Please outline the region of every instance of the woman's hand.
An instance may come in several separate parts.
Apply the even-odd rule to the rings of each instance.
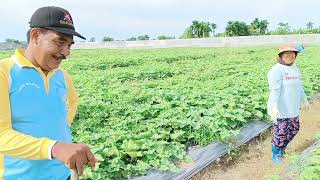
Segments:
[[[280,116],[280,114],[278,109],[275,105],[272,109],[272,113],[271,118],[273,123],[277,123],[277,120]]]

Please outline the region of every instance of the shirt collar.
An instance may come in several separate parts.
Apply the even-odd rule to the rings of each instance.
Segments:
[[[14,55],[12,57],[13,61],[20,67],[28,67],[35,68],[37,71],[42,72],[41,68],[37,67],[34,65],[33,65],[31,61],[24,56],[25,50],[23,49],[16,49]],[[51,75],[55,73],[57,69],[55,69],[51,71],[47,74],[50,75]]]
[[[31,61],[27,59],[24,55],[25,50],[23,49],[17,49],[14,54],[13,57],[12,57],[16,64],[20,66],[21,67],[32,67],[36,68],[35,67],[31,62]]]

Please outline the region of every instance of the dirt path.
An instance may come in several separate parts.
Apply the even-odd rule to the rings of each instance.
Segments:
[[[231,155],[232,159],[229,157],[224,158],[218,163],[213,164],[202,171],[192,178],[192,180],[229,180],[259,180],[268,179],[269,176],[273,175],[277,172],[281,172],[283,168],[287,167],[289,159],[295,155],[301,152],[309,146],[314,143],[314,136],[320,133],[320,98],[319,98],[311,104],[310,112],[302,112],[300,121],[301,127],[299,133],[289,145],[286,151],[287,155],[286,162],[282,165],[274,165],[271,161],[271,130],[270,130],[260,137],[250,143],[241,149],[241,152],[237,152],[238,155]]]

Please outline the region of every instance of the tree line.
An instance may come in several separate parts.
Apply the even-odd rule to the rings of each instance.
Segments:
[[[277,35],[300,34],[315,34],[320,33],[320,27],[316,27],[314,22],[308,22],[304,28],[293,29],[287,22],[279,22],[277,26],[274,30],[269,30],[268,27],[270,23],[266,20],[255,18],[253,21],[247,24],[247,23],[240,21],[228,21],[224,32],[216,33],[217,25],[212,22],[201,21],[195,20],[187,27],[180,37],[171,36],[165,35],[160,35],[155,39],[151,39],[149,35],[142,35],[135,37],[131,37],[125,40],[127,41],[148,40],[157,40],[178,39],[176,38],[183,39],[197,38],[220,37],[245,36],[271,35]],[[13,39],[6,39],[6,43],[17,45],[21,44],[25,45],[26,42]],[[115,41],[115,39],[109,36],[105,36],[102,40],[104,42],[108,42]],[[96,42],[95,37],[92,37],[87,41],[92,42]]]
[[[277,35],[300,34],[313,34],[320,33],[320,27],[316,27],[313,22],[308,22],[304,28],[293,29],[287,22],[279,22],[275,30],[268,30],[269,23],[270,24],[268,20],[256,18],[249,24],[241,21],[228,21],[224,32],[220,33],[215,33],[217,27],[216,23],[194,20],[190,26],[188,26],[179,38],[182,39],[196,38],[219,37],[245,36],[273,35]],[[147,35],[140,35],[142,36],[132,37],[125,39],[128,41],[145,40],[150,40],[150,37]],[[176,36],[172,36],[162,35],[157,37],[157,40],[176,39]],[[106,36],[101,40],[105,42],[110,41],[114,41],[114,39],[110,37]],[[92,37],[89,41],[93,42],[96,40]]]

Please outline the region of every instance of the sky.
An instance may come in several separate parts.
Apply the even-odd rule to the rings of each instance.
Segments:
[[[320,26],[320,0],[0,0],[0,42],[6,41],[4,39],[11,38],[21,40],[27,40],[25,35],[29,27],[29,20],[35,10],[44,6],[59,6],[68,10],[72,17],[77,31],[89,40],[92,37],[99,41],[106,35],[118,40],[123,40],[136,36],[148,34],[152,38],[156,38],[160,35],[164,35],[180,37],[185,29],[190,26],[193,20],[208,21],[217,24],[216,32],[223,32],[228,21],[232,20],[236,20],[250,23],[254,18],[265,19],[270,22],[269,29],[276,29],[278,22],[288,22],[292,28],[299,28],[304,27],[309,21],[315,23],[316,26]],[[75,38],[75,42],[82,40]]]

